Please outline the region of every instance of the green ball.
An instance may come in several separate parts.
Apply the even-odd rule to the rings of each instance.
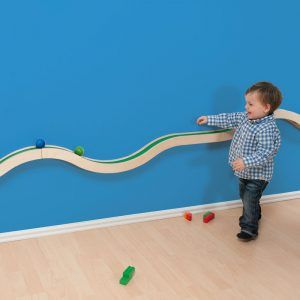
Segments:
[[[80,156],[83,156],[84,152],[84,148],[80,146],[77,146],[74,151],[74,153]]]

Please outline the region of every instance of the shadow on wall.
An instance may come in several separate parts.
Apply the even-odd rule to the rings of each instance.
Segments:
[[[232,172],[230,167],[228,164],[228,154],[230,142],[223,142],[221,143],[214,143],[205,145],[204,152],[210,152],[212,158],[209,162],[206,156],[200,156],[196,159],[193,160],[193,164],[197,165],[203,169],[205,165],[206,166],[205,170],[207,179],[205,185],[201,194],[201,198],[200,204],[205,204],[225,201],[238,199],[236,184],[237,184],[235,177]]]
[[[271,181],[269,186],[272,187],[272,193],[276,193],[289,192],[294,190],[298,186],[299,191],[299,171],[300,163],[299,156],[300,134],[299,135],[300,129],[293,126],[284,120],[277,120],[276,122],[279,128],[281,135],[281,145],[279,149],[278,153],[275,158],[274,175]]]
[[[215,152],[214,159],[209,162],[209,166],[207,174],[208,182],[205,188],[204,199],[209,199],[213,202],[218,202],[222,201],[239,199],[238,188],[238,184],[237,180],[228,164],[228,155],[229,153],[230,141],[227,142],[206,144],[206,151]],[[244,111],[244,92],[233,86],[220,86],[215,92],[212,97],[212,114],[226,113]],[[212,130],[212,126],[205,126],[205,130]],[[212,193],[215,198],[211,199]],[[196,163],[204,163],[198,161]]]

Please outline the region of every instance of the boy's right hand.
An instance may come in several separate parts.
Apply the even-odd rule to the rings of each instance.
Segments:
[[[202,125],[207,124],[208,120],[208,117],[206,116],[201,116],[197,119],[196,123],[199,125]]]

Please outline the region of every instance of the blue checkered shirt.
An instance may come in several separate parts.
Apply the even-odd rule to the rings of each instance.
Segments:
[[[236,113],[225,113],[217,115],[212,115],[208,116],[208,125],[218,126],[224,128],[234,128],[235,132],[231,144],[229,154],[229,163],[232,167],[232,162],[239,158],[243,159],[246,168],[242,172],[235,171],[235,175],[241,178],[248,179],[259,179],[267,181],[271,180],[273,174],[274,164],[274,158],[281,144],[280,132],[275,122],[273,114],[256,120],[249,120],[246,112],[240,112]]]

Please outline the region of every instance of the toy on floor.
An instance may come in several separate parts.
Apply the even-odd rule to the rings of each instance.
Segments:
[[[215,214],[212,212],[208,211],[204,213],[203,217],[203,221],[204,223],[208,223],[210,221],[215,218]]]
[[[120,280],[119,283],[123,285],[127,285],[129,281],[130,281],[133,276],[135,272],[135,267],[131,266],[129,266],[124,270],[123,275]]]
[[[74,153],[80,156],[83,156],[84,152],[84,148],[80,146],[77,146],[74,151]]]
[[[193,220],[192,219],[192,213],[188,211],[184,213],[184,218],[189,221]]]

